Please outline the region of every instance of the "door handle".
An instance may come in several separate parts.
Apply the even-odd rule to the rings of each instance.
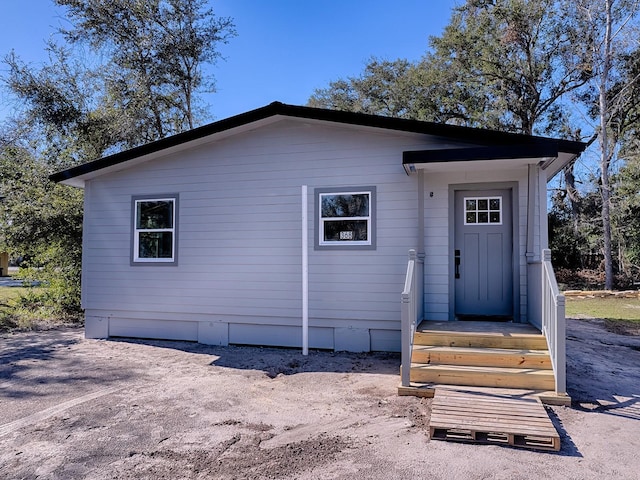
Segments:
[[[455,252],[454,258],[455,274],[455,278],[458,279],[460,278],[460,269],[461,257],[461,253],[459,249],[456,249]]]

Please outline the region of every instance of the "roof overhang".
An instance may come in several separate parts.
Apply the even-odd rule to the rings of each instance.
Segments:
[[[275,102],[266,106],[108,156],[51,175],[50,180],[72,186],[83,187],[86,180],[109,173],[129,168],[143,162],[258,128],[285,118],[296,118],[311,122],[331,123],[390,132],[425,135],[442,138],[445,144],[468,145],[470,148],[455,148],[414,152],[405,152],[404,165],[408,172],[417,165],[463,163],[471,161],[517,160],[530,162],[537,158],[549,172],[555,174],[567,163],[583,151],[586,145],[582,143],[474,128],[365,114],[290,105]],[[561,151],[568,155],[559,155]],[[551,154],[555,145],[555,152]]]
[[[50,175],[51,180],[65,185],[83,188],[86,181],[96,177],[130,168],[150,160],[170,155],[206,144],[218,141],[231,136],[252,130],[278,121],[279,115],[258,119],[252,122],[227,125],[223,128],[213,131],[208,131],[203,128],[192,130],[111,155]]]
[[[547,171],[547,179],[550,179],[576,157],[577,153],[559,151],[559,142],[554,141],[540,142],[529,144],[519,144],[496,146],[473,146],[458,148],[435,149],[403,152],[403,166],[407,174],[422,170],[438,172],[493,168],[506,168],[532,164],[538,164],[543,170]]]

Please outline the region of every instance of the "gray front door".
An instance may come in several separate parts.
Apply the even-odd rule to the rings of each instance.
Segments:
[[[455,238],[454,253],[455,295],[455,315],[462,319],[466,317],[496,318],[513,317],[513,246],[511,190],[455,191]]]

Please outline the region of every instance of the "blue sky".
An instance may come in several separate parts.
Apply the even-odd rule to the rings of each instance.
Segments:
[[[294,104],[305,104],[315,88],[326,87],[331,80],[359,74],[370,57],[419,59],[427,49],[429,35],[439,35],[449,20],[452,8],[459,0],[219,0],[211,2],[217,15],[233,17],[239,35],[219,49],[226,59],[211,69],[216,79],[217,93],[205,97],[213,119],[220,119],[277,101]],[[13,49],[23,60],[37,64],[46,60],[44,43],[65,20],[61,9],[55,7],[51,0],[4,0],[1,7],[0,24],[0,54],[2,58]],[[0,118],[10,110],[6,93],[0,94]]]

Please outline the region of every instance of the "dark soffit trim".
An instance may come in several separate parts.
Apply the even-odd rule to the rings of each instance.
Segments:
[[[450,162],[460,162],[484,160],[491,160],[525,158],[535,158],[556,157],[558,154],[558,146],[551,144],[534,144],[532,145],[516,145],[492,147],[461,148],[412,151],[407,151],[403,152],[403,164],[416,164]]]

